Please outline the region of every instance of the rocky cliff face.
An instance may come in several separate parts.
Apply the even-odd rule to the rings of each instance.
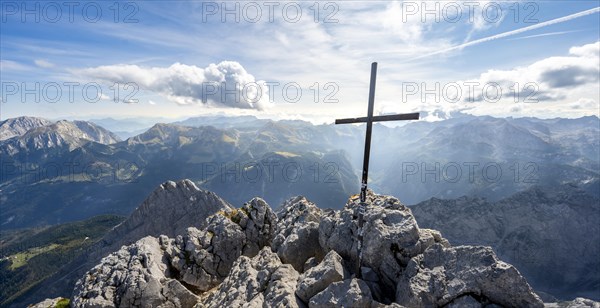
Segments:
[[[201,228],[207,218],[219,211],[227,211],[232,210],[232,206],[215,194],[198,188],[194,183],[188,180],[183,180],[178,182],[169,181],[162,184],[123,222],[110,231],[97,243],[90,249],[88,254],[74,260],[51,278],[46,280],[31,297],[40,300],[50,294],[62,294],[67,295],[71,293],[76,281],[87,271],[99,263],[102,258],[116,251],[120,251],[118,255],[114,255],[109,259],[116,265],[125,260],[133,258],[144,259],[139,255],[148,250],[148,256],[161,249],[153,250],[159,236],[175,237],[181,234],[185,234],[187,229],[195,227]],[[136,243],[139,239],[149,237],[142,241]],[[126,266],[119,270],[131,269]],[[14,307],[20,307],[19,303],[15,303]],[[151,276],[156,274],[152,271]]]
[[[491,246],[501,258],[515,265],[536,290],[540,290],[560,298],[571,299],[580,296],[591,298],[596,300],[600,299],[600,227],[598,223],[600,219],[600,200],[571,185],[565,185],[552,189],[533,188],[497,202],[492,202],[482,199],[464,197],[452,200],[431,199],[411,207],[412,212],[421,226],[440,230],[453,245],[480,245]]]
[[[200,228],[188,228],[182,235],[172,236],[146,237],[107,256],[79,280],[74,291],[72,303],[75,307],[270,307],[346,307],[350,306],[371,307],[485,307],[496,305],[508,307],[543,307],[542,303],[516,268],[498,259],[490,248],[479,246],[452,247],[437,231],[419,228],[410,210],[393,197],[370,194],[365,214],[362,279],[357,279],[354,270],[357,242],[356,197],[350,199],[343,210],[324,212],[303,197],[289,199],[275,214],[262,199],[255,198],[238,209],[226,209],[209,216]]]

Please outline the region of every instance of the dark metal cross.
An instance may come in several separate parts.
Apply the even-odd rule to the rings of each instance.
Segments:
[[[370,151],[372,127],[373,122],[391,121],[400,120],[419,120],[419,113],[373,116],[377,68],[377,63],[373,62],[371,66],[370,88],[369,92],[368,111],[367,117],[341,119],[337,119],[334,124],[366,123],[366,131],[363,166],[361,186],[360,199],[360,205],[358,209],[358,261],[356,274],[359,279],[361,276],[361,270],[360,266],[362,257],[362,252],[361,248],[362,244],[362,236],[364,207],[366,206],[366,200]]]

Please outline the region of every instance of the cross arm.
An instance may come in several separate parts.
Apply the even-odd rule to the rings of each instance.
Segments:
[[[373,116],[371,120],[374,122],[393,121],[398,120],[419,120],[419,113],[410,113],[408,114],[385,115],[379,116]],[[364,123],[368,121],[368,117],[361,117],[357,118],[336,119],[334,124],[343,124],[360,123]]]

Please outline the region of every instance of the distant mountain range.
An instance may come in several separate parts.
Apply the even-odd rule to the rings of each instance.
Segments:
[[[156,124],[145,131],[122,141],[114,134],[91,122],[77,121],[52,121],[28,117],[0,121],[0,148],[2,172],[0,182],[0,229],[7,229],[64,222],[83,219],[100,214],[128,215],[158,184],[171,179],[189,178],[200,187],[214,191],[233,204],[239,204],[255,196],[261,196],[269,203],[277,205],[290,196],[303,194],[323,207],[339,208],[349,195],[359,192],[358,177],[362,165],[364,126],[315,125],[304,121],[272,121],[251,117],[205,116],[169,124]],[[456,115],[452,119],[436,122],[412,122],[400,127],[374,126],[370,172],[370,187],[378,192],[399,196],[406,204],[415,204],[433,197],[445,199],[464,196],[481,197],[496,201],[535,186],[556,187],[568,183],[578,186],[594,196],[600,196],[600,119],[593,117],[573,119],[499,118]],[[112,120],[111,126],[117,128],[117,120]]]

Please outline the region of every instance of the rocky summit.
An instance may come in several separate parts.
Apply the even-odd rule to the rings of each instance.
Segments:
[[[77,307],[394,307],[543,307],[543,303],[516,268],[498,259],[490,248],[481,246],[466,246],[452,247],[438,231],[420,228],[410,210],[393,197],[368,193],[369,203],[365,210],[364,237],[361,273],[362,279],[358,279],[354,269],[357,256],[357,196],[350,198],[342,211],[322,210],[302,196],[287,200],[276,212],[262,199],[256,197],[238,209],[226,208],[206,218],[201,228],[191,227],[176,236],[147,236],[106,256],[77,282],[70,305]]]

